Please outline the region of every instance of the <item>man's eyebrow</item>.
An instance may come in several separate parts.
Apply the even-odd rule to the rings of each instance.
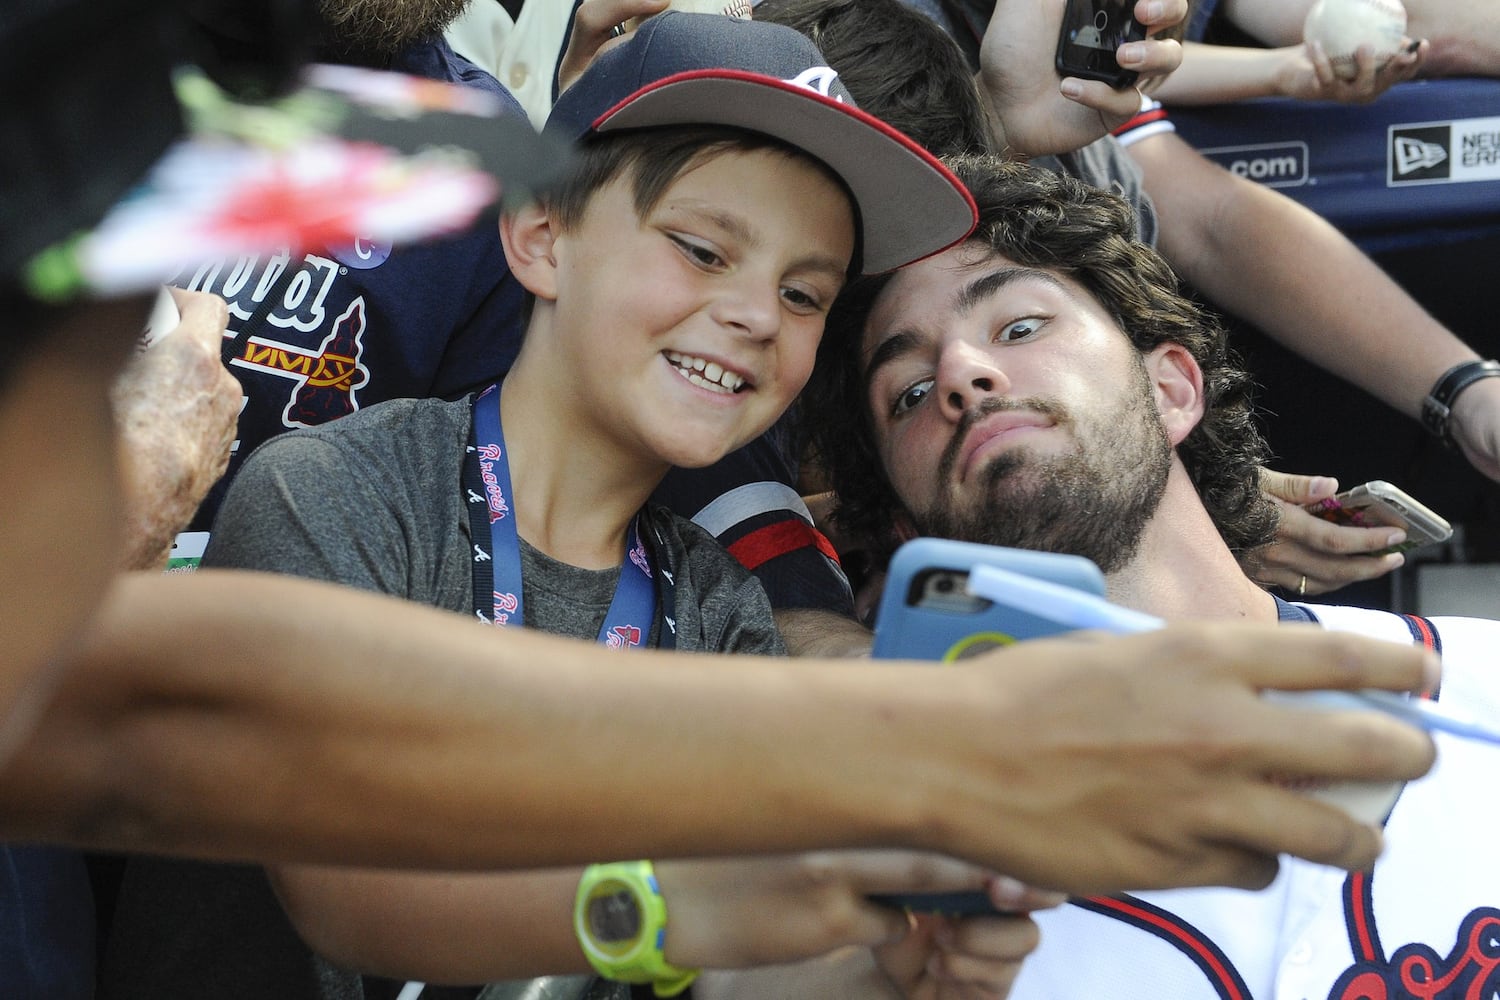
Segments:
[[[904,330],[890,336],[876,346],[865,368],[864,381],[866,389],[872,384],[879,369],[918,349],[924,340],[916,332]]]
[[[1063,294],[1071,296],[1071,291],[1051,273],[1041,269],[1025,267],[1005,267],[988,272],[966,285],[956,294],[954,306],[959,315],[965,315],[979,304],[1014,283],[1032,281],[1045,283]],[[879,368],[917,350],[924,340],[920,335],[910,330],[904,330],[885,339],[874,350],[865,368],[864,380],[867,387],[871,384]]]
[[[1072,297],[1070,290],[1052,274],[1044,270],[1026,267],[1010,267],[989,272],[963,287],[957,294],[954,307],[959,315],[965,315],[982,302],[1014,283],[1032,281],[1048,284],[1059,292]]]

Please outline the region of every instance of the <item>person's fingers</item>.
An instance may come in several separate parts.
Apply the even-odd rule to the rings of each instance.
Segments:
[[[1116,50],[1116,59],[1120,67],[1138,72],[1144,78],[1168,75],[1180,67],[1183,55],[1182,45],[1174,39],[1150,39],[1143,41],[1136,41],[1123,44]]]
[[[1131,87],[1118,91],[1102,81],[1086,80],[1074,77],[1066,77],[1060,83],[1060,93],[1069,100],[1094,110],[1098,113],[1106,131],[1123,124],[1140,111],[1141,103],[1140,93]]]
[[[1066,894],[1036,888],[1006,876],[995,876],[987,886],[990,899],[997,909],[1008,912],[1019,913],[1055,907],[1063,904],[1067,898]]]
[[[1303,505],[1333,496],[1338,492],[1338,482],[1335,478],[1321,475],[1302,475],[1261,468],[1259,476],[1259,484],[1262,491],[1276,498],[1292,504]]]
[[[1134,18],[1152,34],[1177,28],[1188,16],[1188,0],[1137,0],[1134,9]]]
[[[612,29],[633,19],[659,13],[668,6],[668,0],[585,0],[576,11],[567,46],[559,63],[558,78],[559,91],[567,89],[587,68],[598,55],[618,44]]]

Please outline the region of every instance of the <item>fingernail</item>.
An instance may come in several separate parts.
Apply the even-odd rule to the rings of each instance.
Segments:
[[[1337,481],[1328,477],[1317,476],[1309,479],[1309,489],[1312,494],[1316,495],[1331,494],[1337,490]]]
[[[1077,100],[1083,96],[1084,90],[1081,81],[1074,78],[1067,78],[1062,81],[1060,89],[1061,94],[1070,99]]]
[[[1145,19],[1149,22],[1154,23],[1162,18],[1165,13],[1165,7],[1163,3],[1159,2],[1150,2],[1145,7]]]
[[[1144,44],[1138,43],[1126,43],[1117,52],[1117,62],[1123,66],[1132,66],[1144,64],[1147,53]]]
[[[1003,909],[1014,909],[1019,907],[1026,901],[1030,888],[1025,884],[1009,876],[1000,875],[994,878],[990,895],[995,904]]]
[[[1391,533],[1388,537],[1386,541],[1387,546],[1395,546],[1404,542],[1407,536],[1404,531],[1397,530]]]

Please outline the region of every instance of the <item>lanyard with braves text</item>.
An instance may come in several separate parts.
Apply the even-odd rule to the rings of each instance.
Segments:
[[[472,434],[464,464],[464,477],[474,546],[473,565],[474,607],[477,618],[495,625],[525,622],[519,537],[512,506],[513,494],[499,411],[500,388],[496,383],[474,398]],[[669,573],[653,571],[651,555],[639,532],[644,517],[638,513],[629,530],[625,558],[614,596],[598,635],[598,641],[612,648],[629,648],[647,643],[658,608],[671,609],[675,594]],[[669,649],[675,647],[675,623],[669,613],[663,613],[658,646]]]

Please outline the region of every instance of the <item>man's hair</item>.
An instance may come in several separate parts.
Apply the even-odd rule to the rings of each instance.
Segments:
[[[862,110],[888,123],[937,155],[987,152],[992,148],[988,123],[973,75],[958,44],[931,19],[896,0],[764,0],[755,8],[754,19],[790,26],[808,37],[818,46]]]
[[[726,152],[773,151],[815,165],[846,194],[856,222],[856,244],[849,275],[860,274],[860,226],[856,202],[841,178],[818,159],[777,138],[731,126],[691,126],[655,127],[593,136],[581,146],[575,167],[548,199],[549,208],[565,230],[580,224],[594,193],[629,171],[631,176],[634,209],[641,218],[648,214],[680,175],[689,169]]]
[[[1153,249],[1138,239],[1132,210],[1122,199],[1067,177],[989,156],[952,157],[948,164],[974,194],[981,220],[970,241],[1022,265],[1041,268],[1074,279],[1098,301],[1142,354],[1168,341],[1186,347],[1203,371],[1205,416],[1176,449],[1219,532],[1233,551],[1242,551],[1269,542],[1277,526],[1277,510],[1258,488],[1259,469],[1267,455],[1251,401],[1252,380],[1229,349],[1223,326],[1182,294],[1175,273]],[[875,443],[861,346],[865,323],[876,296],[890,280],[888,274],[856,281],[835,304],[802,405],[814,450],[839,498],[836,518],[844,531],[869,541],[883,557],[894,544],[893,525],[906,511],[884,471]]]

